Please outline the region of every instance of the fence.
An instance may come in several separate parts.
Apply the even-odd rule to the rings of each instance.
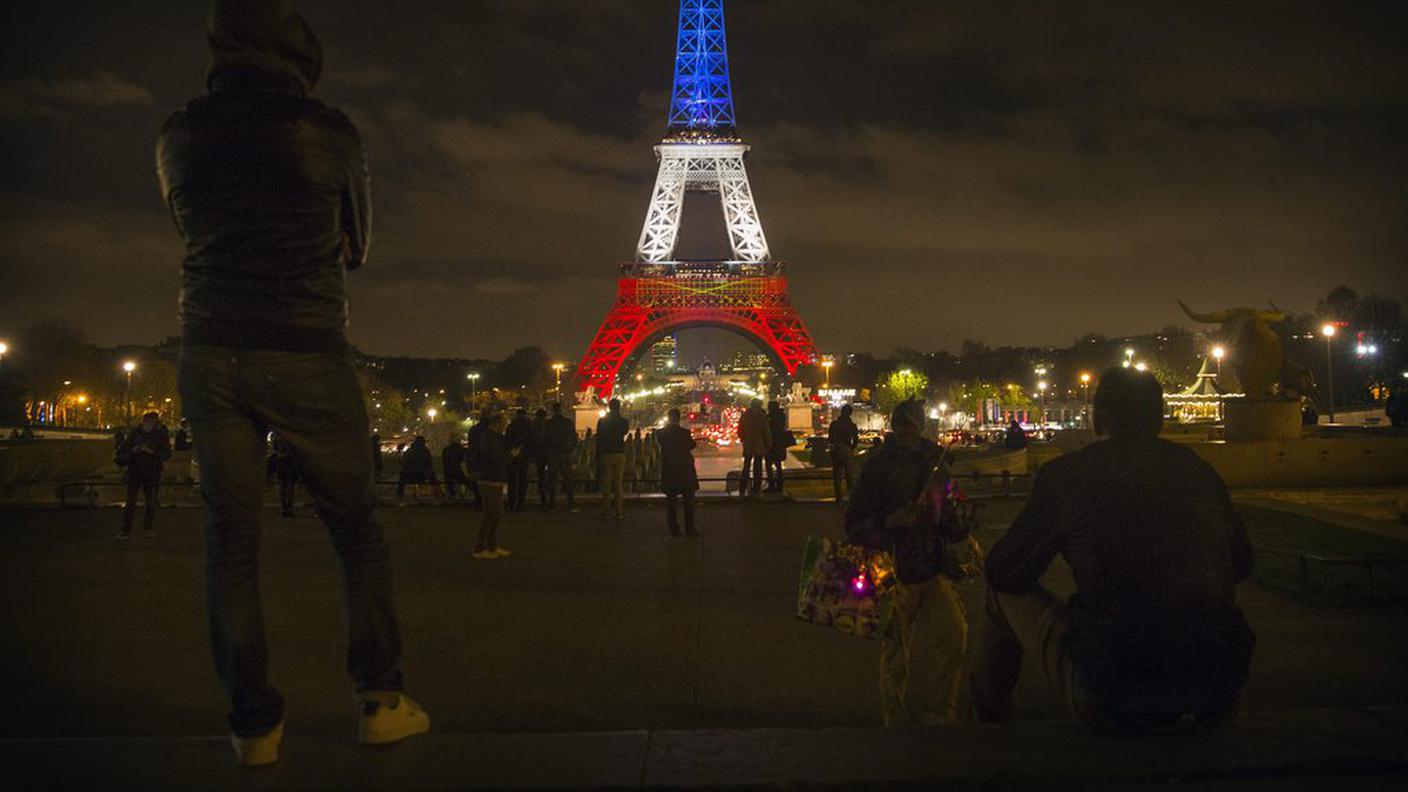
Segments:
[[[1327,557],[1312,553],[1296,552],[1256,545],[1254,549],[1256,556],[1253,574],[1258,583],[1294,596],[1308,604],[1330,606],[1403,603],[1408,601],[1408,557],[1398,558]]]

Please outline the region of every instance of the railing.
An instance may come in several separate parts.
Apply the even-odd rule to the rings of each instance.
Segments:
[[[1294,586],[1289,587],[1304,603],[1338,605],[1408,602],[1408,572],[1403,571],[1408,565],[1408,557],[1400,558],[1327,557],[1312,553],[1290,551],[1254,545],[1254,551],[1265,557],[1270,556],[1294,564]],[[1254,568],[1253,576],[1263,585],[1284,590],[1289,586],[1277,580],[1275,574],[1257,573],[1263,563],[1259,562]],[[1337,582],[1330,580],[1333,571],[1349,569],[1361,571],[1356,581],[1342,579]],[[1386,570],[1398,570],[1398,575],[1387,575]]]
[[[978,498],[1024,496],[1029,490],[1032,474],[996,473],[974,473],[955,476],[955,480],[967,495]],[[89,479],[63,482],[58,485],[59,506],[67,508],[95,507],[98,502],[98,492],[105,489],[113,490],[118,497],[125,496],[126,484],[120,480],[106,479]],[[622,480],[626,488],[625,497],[638,498],[659,493],[660,478],[629,477]],[[784,477],[784,485],[820,485],[825,487],[825,493],[829,494],[833,479],[829,473],[802,475],[794,474]],[[727,498],[738,494],[735,488],[741,477],[736,471],[729,475],[697,478],[702,483],[724,483],[723,493]],[[175,490],[192,496],[198,493],[199,482],[187,480],[162,482],[161,489],[168,492]],[[600,491],[596,478],[580,478],[573,481],[573,494],[594,496]],[[435,486],[444,487],[446,482],[438,481],[433,484],[429,482],[405,482],[405,487],[413,493],[412,500],[420,501],[419,488]],[[380,479],[376,481],[379,494],[391,494],[401,482],[397,479]],[[277,499],[277,481],[266,486],[265,495]],[[527,481],[530,493],[535,492],[540,479],[533,475]],[[433,503],[444,502],[443,496],[425,499]],[[458,482],[463,488],[474,482]]]

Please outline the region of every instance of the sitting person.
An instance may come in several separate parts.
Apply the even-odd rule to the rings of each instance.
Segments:
[[[975,630],[972,689],[978,719],[1003,722],[1014,718],[1014,691],[1024,654],[1038,661],[1064,703],[1096,732],[1118,734],[1190,733],[1218,724],[1233,712],[1246,678],[1255,639],[1235,601],[1235,584],[1249,577],[1252,560],[1249,541],[1220,476],[1184,446],[1161,440],[1162,393],[1152,374],[1116,367],[1103,374],[1094,401],[1094,429],[1106,439],[1047,463],[1039,471],[1029,503],[987,555],[987,604]],[[1064,604],[1038,582],[1058,553],[1072,569],[1077,592]]]

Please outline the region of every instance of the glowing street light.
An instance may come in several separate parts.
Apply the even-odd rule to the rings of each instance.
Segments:
[[[1085,408],[1084,407],[1083,416],[1088,427],[1090,419],[1090,403],[1089,386],[1091,379],[1091,374],[1088,372],[1081,372],[1078,379],[1081,383]]]
[[[0,342],[0,362],[4,362],[3,361],[4,356],[8,353],[9,349],[8,344],[4,342]]]
[[[835,362],[831,360],[822,360],[821,365],[825,374],[825,382],[824,387],[828,389],[830,388],[830,372]]]
[[[1326,341],[1327,371],[1328,419],[1331,424],[1335,423],[1334,410],[1332,348],[1332,340],[1336,334],[1337,328],[1333,323],[1327,322],[1321,326],[1321,332]]]
[[[1134,368],[1138,371],[1143,372],[1147,370],[1147,364],[1141,361],[1134,364]]]
[[[433,423],[438,413],[437,409],[432,407],[432,408],[427,409],[426,413],[431,422]]]
[[[481,375],[477,372],[471,372],[466,375],[471,384],[471,409],[474,406],[477,394],[477,381]]]
[[[126,381],[124,395],[124,399],[126,419],[126,424],[130,426],[132,422],[132,414],[130,393],[133,373],[137,367],[134,361],[128,360],[123,363],[121,368],[126,373]]]
[[[565,368],[565,364],[560,362],[551,364],[551,367],[555,375],[555,400],[560,401],[561,397],[560,388],[560,384],[562,372]]]

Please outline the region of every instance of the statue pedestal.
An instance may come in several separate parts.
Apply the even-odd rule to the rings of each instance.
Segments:
[[[1225,440],[1230,441],[1297,440],[1301,439],[1301,408],[1298,400],[1265,400],[1229,399],[1224,404]]]
[[[602,415],[605,409],[594,404],[576,404],[574,408],[574,425],[578,435],[584,435],[588,429],[595,429],[598,421]]]

